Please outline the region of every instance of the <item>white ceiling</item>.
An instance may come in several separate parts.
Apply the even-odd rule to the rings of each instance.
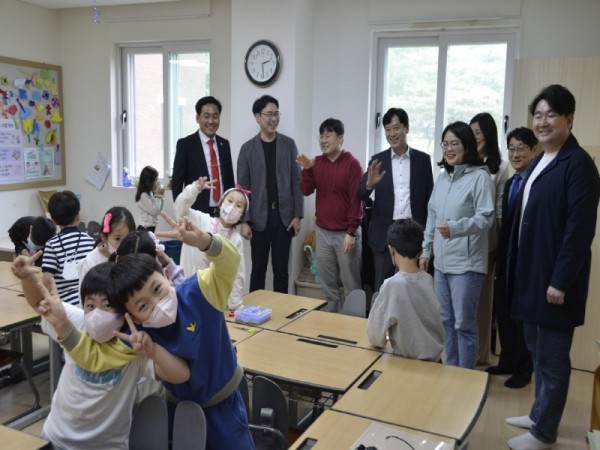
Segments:
[[[101,9],[103,6],[122,5],[127,5],[149,3],[158,3],[180,1],[182,0],[96,0],[95,2],[92,0],[20,0],[20,1],[49,9],[77,8],[82,7],[88,7],[92,8],[96,6]]]

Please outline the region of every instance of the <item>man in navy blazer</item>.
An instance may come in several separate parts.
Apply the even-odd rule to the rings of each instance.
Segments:
[[[213,218],[219,216],[219,195],[234,186],[233,166],[229,141],[215,134],[219,127],[222,107],[220,101],[209,95],[198,100],[195,107],[197,113],[196,120],[200,129],[196,132],[178,140],[174,162],[171,183],[171,187],[174,201],[182,191],[184,187],[203,177],[213,180],[212,172],[209,140],[213,140],[212,144],[216,154],[219,177],[218,183],[219,191],[205,190],[199,194],[191,208],[210,214]]]
[[[584,323],[591,265],[591,245],[595,232],[600,189],[600,179],[596,165],[588,153],[581,147],[571,132],[574,120],[575,98],[564,86],[552,85],[542,90],[531,103],[530,111],[533,116],[533,130],[543,151],[529,166],[515,205],[516,210],[515,219],[511,225],[508,259],[508,287],[512,289],[512,318],[523,322],[524,341],[532,354],[536,386],[534,403],[528,415],[508,418],[506,423],[531,430],[509,440],[507,445],[514,450],[541,449],[551,448],[556,441],[560,422],[566,402],[571,372],[570,351],[575,328]]]
[[[382,122],[390,148],[373,156],[357,190],[357,196],[365,202],[375,191],[375,198],[368,230],[368,244],[374,252],[374,291],[377,292],[384,280],[394,274],[394,268],[387,246],[387,231],[393,221],[402,218],[412,218],[424,228],[427,218],[427,206],[433,187],[433,176],[430,156],[426,153],[409,147],[405,138],[409,131],[409,115],[401,108],[390,108],[383,117]]]

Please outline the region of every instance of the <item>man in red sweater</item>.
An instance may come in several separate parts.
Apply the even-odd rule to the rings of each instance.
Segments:
[[[328,303],[327,310],[335,312],[340,311],[340,295],[339,286],[342,285],[346,296],[353,290],[362,288],[361,275],[361,248],[360,227],[362,219],[362,203],[357,196],[357,188],[362,176],[362,167],[358,160],[349,152],[342,149],[344,134],[344,126],[340,120],[329,118],[322,123],[319,129],[319,143],[323,154],[312,159],[303,154],[296,159],[302,168],[300,188],[305,197],[316,191],[316,230],[318,271],[324,296]]]

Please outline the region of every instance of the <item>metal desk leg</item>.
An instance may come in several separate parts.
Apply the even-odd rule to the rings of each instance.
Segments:
[[[61,346],[53,340],[49,338],[49,349],[50,371],[50,382],[51,396],[52,398],[56,389],[62,368],[62,355],[63,351]]]

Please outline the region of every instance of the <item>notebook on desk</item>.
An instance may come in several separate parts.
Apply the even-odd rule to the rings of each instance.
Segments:
[[[375,448],[378,450],[395,450],[403,448],[417,448],[420,450],[451,450],[453,445],[441,441],[425,438],[423,436],[404,431],[381,424],[373,422],[365,431],[354,443],[349,450],[353,450],[367,448]]]

